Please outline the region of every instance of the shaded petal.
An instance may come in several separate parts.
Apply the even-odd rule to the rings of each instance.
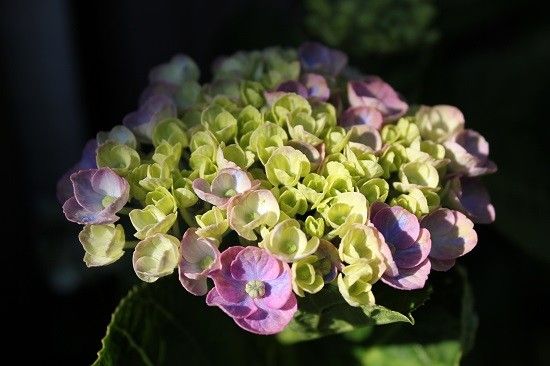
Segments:
[[[430,252],[431,247],[431,243],[430,234],[428,230],[421,228],[420,235],[416,243],[405,249],[397,251],[394,256],[396,264],[399,268],[412,268],[418,265],[425,260],[428,256]]]
[[[221,308],[225,313],[232,317],[236,321],[237,319],[246,317],[252,314],[258,310],[251,298],[247,297],[243,301],[239,302],[230,302],[223,298],[218,292],[216,286],[208,292],[206,299],[206,304],[210,306],[217,306]]]
[[[329,48],[317,42],[304,42],[298,50],[298,53],[301,65],[304,72],[317,72],[334,76],[338,75],[344,68],[347,64],[348,59],[346,54],[338,50]]]
[[[71,175],[70,179],[71,179],[73,186],[75,198],[82,207],[89,211],[96,212],[103,210],[103,206],[102,201],[105,195],[95,191],[92,185],[92,179],[97,170],[98,169],[88,169],[79,171]]]
[[[279,92],[291,93],[295,93],[305,98],[309,97],[308,96],[308,91],[306,87],[301,83],[297,81],[291,80],[282,83],[277,87],[276,91]]]
[[[262,297],[254,300],[258,307],[268,311],[271,309],[278,309],[284,306],[292,292],[292,278],[290,269],[287,263],[282,262],[283,270],[280,276],[273,280],[267,281],[265,283],[265,295]]]
[[[431,269],[431,264],[429,259],[427,259],[416,267],[408,269],[400,269],[398,275],[394,277],[384,275],[381,279],[383,282],[395,288],[403,290],[409,290],[420,289],[424,287]]]
[[[273,309],[269,310],[259,309],[255,312],[243,318],[234,319],[236,323],[244,329],[256,334],[265,335],[278,333],[284,329],[292,319],[297,309],[297,301],[295,295],[292,293],[285,305],[277,310]]]
[[[248,281],[253,280],[270,281],[276,279],[281,274],[282,268],[282,262],[271,255],[265,250],[257,247],[249,246],[242,250],[231,264],[230,271],[233,278],[237,280]]]
[[[74,192],[71,179],[70,181],[70,176],[74,173],[78,171],[77,165],[68,171],[61,177],[57,183],[56,188],[56,196],[60,204],[64,203],[70,198],[74,196]]]
[[[245,301],[243,300],[249,297],[245,291],[246,282],[235,280],[231,275],[230,269],[232,263],[240,252],[244,250],[245,248],[241,246],[233,246],[226,249],[220,256],[221,269],[217,271],[213,271],[209,275],[213,280],[219,294],[227,301],[232,303]]]
[[[382,146],[382,139],[380,133],[374,128],[368,125],[355,125],[350,128],[351,133],[349,141],[350,141],[350,145],[354,143],[362,144],[369,147],[375,151],[381,150]]]
[[[433,258],[430,258],[431,266],[432,266],[432,270],[437,271],[447,271],[455,265],[456,261],[455,259],[447,260],[441,260]]]
[[[470,154],[476,157],[481,161],[485,161],[488,157],[489,153],[489,144],[485,138],[478,132],[474,130],[469,129],[465,129],[454,136],[453,140],[460,145]]]
[[[390,121],[395,120],[403,115],[408,109],[408,105],[394,89],[387,83],[377,76],[368,76],[362,81],[352,81],[348,83],[348,98],[349,102],[352,107],[363,106],[373,107],[379,110],[382,114],[385,121]]]
[[[109,212],[101,211],[97,212],[88,210],[82,207],[78,202],[75,197],[71,197],[64,203],[63,207],[63,211],[66,217],[69,221],[84,225],[91,224],[108,224],[116,222],[119,218]]]
[[[476,223],[488,224],[493,222],[495,219],[495,211],[494,207],[491,203],[490,197],[486,188],[478,179],[474,179],[462,178],[461,181],[462,193],[460,201],[465,210],[467,215]]]
[[[77,165],[79,170],[97,168],[96,158],[96,154],[98,146],[97,140],[94,138],[87,141],[83,149],[81,159]]]
[[[153,95],[140,106],[138,110],[130,113],[124,117],[123,124],[127,127],[139,138],[145,141],[151,141],[153,130],[156,124],[161,120],[172,117],[176,117],[176,107],[174,101],[170,98],[164,95]]]
[[[443,260],[455,259],[467,253],[473,249],[477,243],[477,234],[474,229],[472,221],[468,219],[465,215],[457,211],[441,208],[426,216],[421,222],[421,226],[429,230],[431,235],[432,247],[429,255],[432,258]]]
[[[175,95],[179,86],[163,82],[155,82],[155,83],[148,85],[144,91],[140,95],[138,105],[142,105],[150,98],[156,95],[162,95],[171,98]]]
[[[383,117],[380,111],[374,107],[368,106],[349,107],[341,116],[339,120],[339,125],[346,127],[350,127],[356,125],[367,125],[372,127],[378,130],[382,127],[383,121]]]
[[[386,243],[390,244],[399,250],[407,248],[414,244],[420,233],[420,226],[416,216],[399,206],[393,206],[395,207],[385,208],[378,211],[371,221],[384,237]]]
[[[118,198],[128,194],[129,186],[125,179],[118,176],[115,172],[108,168],[99,168],[93,175],[91,179],[91,184],[94,191],[98,192],[104,196],[109,196]]]
[[[185,276],[185,274],[179,271],[179,278],[180,282],[185,289],[192,294],[198,296],[202,296],[207,294],[208,290],[207,281],[207,277],[199,277],[196,279],[191,279]]]
[[[192,187],[195,193],[200,199],[218,207],[222,207],[226,205],[229,199],[230,198],[224,197],[219,197],[218,195],[211,193],[211,187],[209,183],[205,180],[201,178],[197,178],[192,182]]]
[[[307,90],[305,95],[309,98],[313,98],[322,101],[327,101],[330,96],[330,90],[327,84],[326,79],[322,76],[317,74],[313,74],[304,74],[301,79],[303,84]]]

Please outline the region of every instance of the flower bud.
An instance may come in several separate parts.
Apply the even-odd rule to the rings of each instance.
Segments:
[[[178,263],[179,255],[179,240],[171,235],[158,233],[145,239],[138,243],[133,254],[133,266],[137,276],[142,280],[146,282],[154,282],[161,277],[169,275],[173,272]]]

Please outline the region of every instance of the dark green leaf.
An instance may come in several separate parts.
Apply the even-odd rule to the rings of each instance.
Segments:
[[[434,286],[436,290],[430,302],[416,313],[417,322],[414,326],[396,324],[376,328],[370,338],[375,342],[367,347],[360,347],[355,350],[355,355],[363,365],[419,366],[424,365],[437,366],[458,365],[462,355],[471,348],[477,326],[477,318],[473,310],[473,303],[472,294],[464,270],[458,268],[450,273],[432,274],[432,277],[437,277]]]
[[[318,294],[307,296],[299,300],[299,309],[294,319],[285,330],[279,336],[280,341],[287,344],[319,338],[327,335],[347,332],[364,326],[387,324],[397,322],[406,322],[414,325],[414,320],[411,313],[426,301],[431,291],[429,287],[421,290],[411,291],[399,291],[379,282],[375,287],[373,291],[376,297],[377,305],[362,307],[350,307],[342,297],[336,286],[328,286]]]

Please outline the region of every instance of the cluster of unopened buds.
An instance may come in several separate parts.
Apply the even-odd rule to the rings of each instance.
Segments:
[[[206,295],[206,304],[219,307],[241,327],[257,334],[279,333],[291,321],[299,305],[297,299],[336,286],[349,306],[368,306],[376,303],[372,285],[380,280],[386,285],[405,291],[423,288],[431,271],[446,271],[478,243],[474,223],[491,223],[496,213],[478,177],[496,171],[495,164],[488,159],[489,144],[477,131],[466,129],[462,111],[449,105],[410,107],[400,95],[379,77],[361,75],[347,67],[347,55],[315,43],[304,43],[298,50],[274,48],[251,52],[241,52],[215,62],[212,82],[199,85],[199,69],[190,58],[181,54],[150,71],[150,84],[141,95],[138,109],[125,117],[121,124],[89,141],[79,162],[58,182],[58,194],[67,220],[84,225],[79,237],[85,251],[84,262],[91,267],[111,264],[133,249],[133,270],[142,281],[153,282],[178,270],[181,285],[193,295]]]

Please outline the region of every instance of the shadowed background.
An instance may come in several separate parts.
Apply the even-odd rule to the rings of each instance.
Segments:
[[[192,56],[202,69],[202,81],[209,80],[209,65],[219,55],[273,45],[296,46],[306,39],[324,40],[350,54],[350,63],[367,73],[379,74],[413,103],[457,105],[465,114],[467,125],[481,132],[491,144],[491,157],[499,166],[499,172],[485,179],[497,210],[496,224],[479,227],[480,241],[474,252],[462,261],[468,268],[480,320],[476,346],[463,362],[468,365],[501,364],[543,364],[550,359],[548,325],[543,299],[550,294],[550,247],[545,225],[549,225],[550,189],[547,176],[550,161],[545,144],[550,132],[545,116],[550,80],[550,29],[545,14],[535,1],[486,1],[480,0],[404,1],[415,8],[392,7],[391,0],[368,1],[363,14],[353,7],[354,1],[288,1],[140,1],[92,2],[53,0],[1,1],[0,6],[0,107],[2,113],[5,160],[7,208],[17,224],[7,226],[15,230],[16,241],[5,240],[7,299],[16,293],[14,304],[25,326],[18,329],[17,346],[32,344],[33,352],[42,352],[45,364],[88,364],[93,361],[112,311],[127,289],[136,281],[130,269],[129,256],[111,267],[87,270],[82,262],[82,249],[76,238],[79,228],[66,222],[55,199],[55,183],[62,173],[78,160],[84,142],[98,131],[109,129],[135,108],[140,91],[146,86],[148,70],[180,51]]]

